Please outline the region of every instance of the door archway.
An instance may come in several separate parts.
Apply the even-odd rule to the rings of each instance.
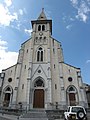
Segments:
[[[8,107],[10,103],[12,95],[12,88],[9,86],[7,86],[4,90],[3,105],[4,107]]]
[[[77,105],[78,101],[77,89],[73,86],[69,86],[67,89],[67,97],[68,105],[74,106],[72,105]]]
[[[42,79],[40,78],[39,78],[35,81],[34,85],[34,89],[33,102],[33,108],[44,108],[44,103],[45,105],[44,101],[45,97],[44,99],[45,94],[44,96],[45,92],[44,91],[44,83]]]

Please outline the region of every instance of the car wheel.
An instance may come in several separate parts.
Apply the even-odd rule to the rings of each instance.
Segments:
[[[77,114],[77,116],[79,120],[83,120],[84,116],[85,118],[85,113],[82,111],[78,111]]]

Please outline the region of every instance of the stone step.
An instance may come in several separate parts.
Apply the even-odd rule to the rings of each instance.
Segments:
[[[43,118],[47,118],[47,116],[45,110],[31,110],[29,111],[21,116],[23,117],[21,118],[41,118],[39,119]]]
[[[19,120],[58,120],[63,119],[63,112],[65,111],[57,110],[31,110],[26,113],[20,118],[23,118]]]
[[[46,110],[46,112],[48,120],[54,120],[59,119],[63,119],[64,116],[63,115],[64,111],[58,110]]]
[[[19,118],[19,120],[49,120],[46,118]]]

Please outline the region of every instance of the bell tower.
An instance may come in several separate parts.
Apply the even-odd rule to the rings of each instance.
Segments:
[[[52,35],[52,20],[47,20],[47,18],[44,12],[44,8],[42,8],[42,10],[38,18],[36,19],[38,20],[31,21],[33,31],[32,32],[32,36],[34,39],[34,43],[37,44],[46,44],[47,41],[45,40]]]

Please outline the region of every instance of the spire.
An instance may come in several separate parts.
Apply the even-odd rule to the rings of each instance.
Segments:
[[[47,19],[45,13],[44,12],[44,8],[42,8],[42,11],[38,18],[38,20],[46,20]]]

